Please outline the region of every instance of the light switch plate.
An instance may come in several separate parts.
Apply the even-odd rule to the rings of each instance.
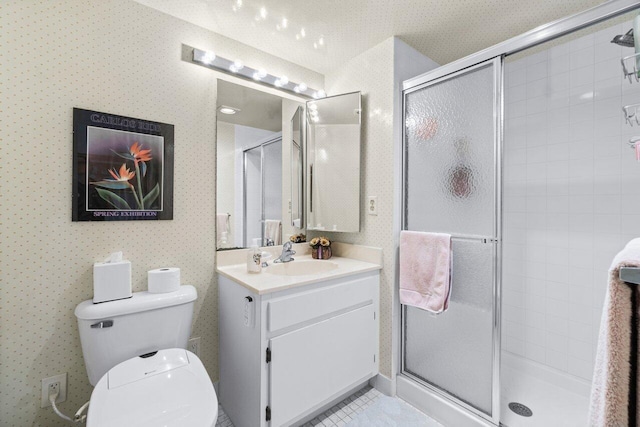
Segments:
[[[367,198],[367,202],[366,209],[368,214],[377,216],[378,213],[377,208],[377,196],[368,196]]]

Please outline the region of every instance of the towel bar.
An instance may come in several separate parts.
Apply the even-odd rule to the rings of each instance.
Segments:
[[[640,284],[640,268],[636,267],[621,267],[619,271],[619,276],[621,280],[629,284],[636,284],[636,285]]]

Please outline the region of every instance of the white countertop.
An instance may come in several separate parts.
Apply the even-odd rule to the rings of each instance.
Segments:
[[[268,271],[271,266],[271,260],[268,267],[264,267],[261,273],[248,273],[246,267],[246,263],[227,265],[218,265],[216,269],[218,273],[242,285],[258,295],[280,291],[299,286],[311,284],[321,281],[339,278],[355,274],[378,270],[382,268],[381,264],[368,262],[350,258],[340,257],[334,256],[328,260],[315,260],[309,255],[297,255],[292,263],[307,261],[322,263],[334,263],[338,267],[331,270],[313,274],[291,276],[269,273]]]

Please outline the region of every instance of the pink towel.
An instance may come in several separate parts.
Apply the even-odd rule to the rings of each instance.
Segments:
[[[401,304],[417,307],[437,314],[441,313],[447,309],[450,295],[451,281],[451,236],[447,234],[418,232],[412,231],[401,231],[399,258],[400,262],[399,285],[399,292]]]
[[[629,384],[630,380],[638,383],[638,378],[630,379],[630,367],[629,358],[631,350],[631,328],[630,324],[632,308],[630,299],[631,291],[628,285],[621,281],[619,275],[620,267],[640,267],[640,239],[634,239],[615,257],[609,270],[609,280],[600,327],[591,393],[589,420],[589,427],[628,426]],[[640,401],[636,407],[638,420],[640,418]]]

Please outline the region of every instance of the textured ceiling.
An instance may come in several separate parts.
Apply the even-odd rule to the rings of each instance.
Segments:
[[[341,66],[345,62],[391,36],[396,36],[440,64],[445,64],[544,24],[603,3],[598,0],[321,0],[135,0],[141,3],[315,71],[325,74]]]

